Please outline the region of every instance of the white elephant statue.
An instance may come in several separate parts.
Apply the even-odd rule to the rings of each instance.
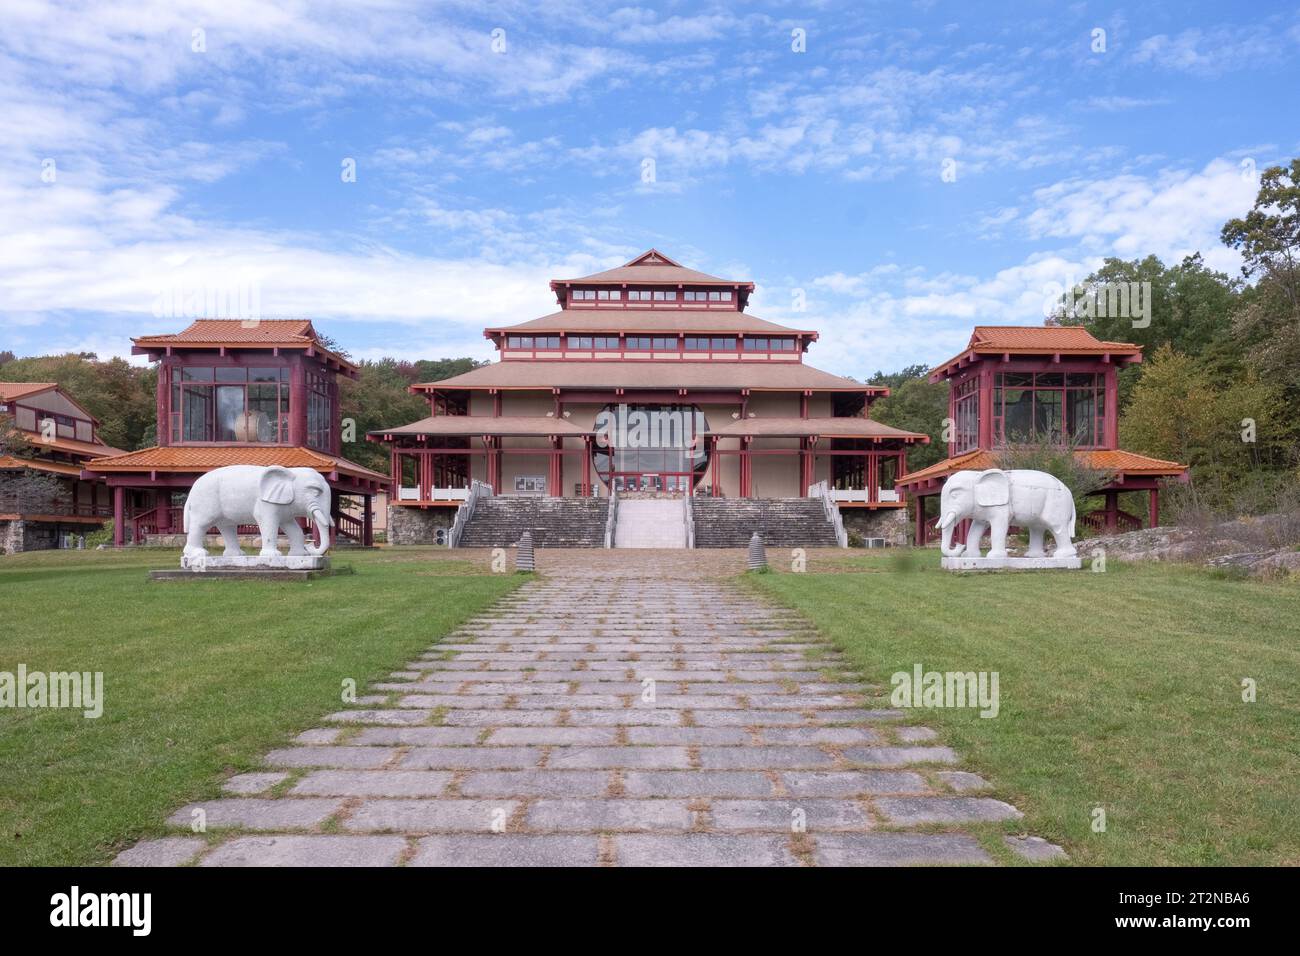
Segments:
[[[278,556],[277,537],[279,530],[284,530],[290,544],[289,555],[323,555],[330,545],[330,529],[334,524],[331,514],[331,491],[323,476],[313,469],[300,467],[234,465],[218,468],[199,477],[192,487],[184,505],[184,527],[187,537],[182,559],[182,567],[201,567],[208,554],[202,545],[208,528],[216,526],[223,537],[226,557],[242,556],[236,528],[242,524],[258,524],[261,542],[260,557]],[[321,537],[319,547],[306,542],[304,532],[296,520],[300,516],[311,517]]]
[[[1071,540],[1075,532],[1076,511],[1072,494],[1059,479],[1042,471],[989,469],[982,471],[964,470],[952,474],[943,485],[938,526],[942,531],[941,551],[945,557],[980,557],[980,543],[986,530],[990,535],[989,558],[1007,558],[1006,538],[1011,525],[1029,530],[1029,546],[1024,557],[1042,558],[1045,533],[1052,533],[1058,558],[1073,557],[1077,552]],[[956,523],[968,518],[972,520],[965,545],[951,546]]]

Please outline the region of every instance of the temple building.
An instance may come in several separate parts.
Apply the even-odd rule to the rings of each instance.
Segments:
[[[121,453],[99,440],[99,421],[56,383],[0,383],[0,412],[9,422],[0,447],[0,554],[59,547],[72,537],[79,538],[100,527],[110,515],[109,494],[104,481],[82,478],[83,463],[93,458]]]
[[[482,483],[495,497],[585,499],[608,497],[779,500],[808,498],[811,488],[825,488],[850,525],[872,534],[879,527],[906,528],[906,502],[896,482],[906,471],[907,448],[929,437],[880,424],[869,417],[870,405],[889,390],[822,371],[804,360],[818,332],[771,322],[746,311],[754,283],[709,275],[684,267],[653,248],[616,269],[549,283],[559,310],[539,318],[483,331],[498,352],[498,361],[450,378],[412,387],[430,401],[428,418],[370,433],[371,439],[388,444],[391,457],[390,533],[393,540],[425,541],[450,527],[473,482]]]
[[[355,377],[358,367],[325,345],[308,320],[198,319],[181,332],[133,338],[133,354],[147,355],[158,366],[156,447],[98,457],[85,463],[83,478],[105,482],[111,490],[115,546],[181,534],[184,495],[200,475],[224,465],[243,464],[313,468],[325,476],[331,488],[335,535],[366,546],[373,543],[373,497],[385,486],[389,477],[343,458],[338,377]]]
[[[1072,448],[1075,456],[1112,479],[1095,493],[1104,500],[1104,506],[1080,517],[1080,524],[1112,532],[1142,528],[1142,518],[1118,508],[1121,492],[1145,492],[1148,527],[1159,523],[1159,488],[1165,480],[1187,481],[1188,466],[1124,451],[1118,447],[1118,369],[1143,359],[1140,345],[1099,340],[1081,326],[977,326],[963,351],[930,371],[929,381],[950,383],[948,458],[902,477],[899,486],[915,496],[914,541],[920,545],[933,537],[933,507],[927,517],[927,500],[939,494],[947,477],[956,471],[999,467],[999,453],[1016,444],[1048,443]]]

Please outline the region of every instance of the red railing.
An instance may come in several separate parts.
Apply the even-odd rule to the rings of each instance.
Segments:
[[[359,542],[364,538],[364,519],[342,511],[335,519],[338,537],[346,539],[350,541]]]
[[[10,496],[0,498],[0,513],[35,514],[63,517],[93,517],[112,518],[112,508],[102,504],[97,506],[86,502],[73,503],[68,501],[48,500],[43,501]]]
[[[1083,515],[1079,520],[1083,526],[1097,532],[1106,532],[1107,512],[1103,509],[1098,509]],[[1116,530],[1120,533],[1138,530],[1144,527],[1141,519],[1134,515],[1119,509],[1115,514],[1116,518]]]

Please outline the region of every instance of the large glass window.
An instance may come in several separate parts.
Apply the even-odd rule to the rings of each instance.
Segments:
[[[1045,441],[1082,447],[1099,447],[1104,445],[1104,375],[1099,373],[1039,373],[1007,372],[996,375],[993,399],[995,436],[1000,443]]]
[[[603,481],[621,490],[644,490],[685,492],[704,476],[708,464],[707,421],[698,407],[691,405],[609,405],[596,417],[597,438],[592,451],[594,467]]]
[[[332,450],[332,442],[333,411],[331,390],[332,382],[330,377],[318,372],[310,371],[306,375],[307,397],[307,442],[309,446],[326,451]]]
[[[280,367],[250,368],[243,366],[187,367],[179,369],[172,385],[170,435],[173,442],[249,442],[282,443],[288,441],[289,369]]]
[[[953,454],[960,454],[977,447],[979,440],[979,401],[978,378],[973,377],[957,386],[954,392],[953,405],[955,424],[953,447]]]

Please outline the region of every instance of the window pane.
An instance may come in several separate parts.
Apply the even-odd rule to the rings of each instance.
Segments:
[[[1097,444],[1095,437],[1095,411],[1094,392],[1090,390],[1071,390],[1066,393],[1067,401],[1067,416],[1069,432],[1072,441],[1080,445],[1089,446]]]
[[[182,369],[182,380],[186,381],[207,382],[213,381],[213,369],[209,367],[187,367]]]
[[[217,388],[217,441],[225,441],[248,440],[242,431],[244,407],[244,388],[235,386],[222,386]]]
[[[735,340],[726,338],[714,338],[712,341],[712,350],[717,351],[735,350]]]
[[[1096,376],[1091,373],[1071,373],[1066,375],[1066,385],[1072,387],[1086,387],[1091,388],[1095,385]]]
[[[1031,440],[1033,429],[1032,406],[1032,392],[1028,390],[1007,388],[1003,390],[1004,400],[1004,431],[1006,442],[1024,442]]]
[[[280,369],[276,368],[254,368],[249,370],[249,379],[253,382],[279,382]]]
[[[1058,391],[1040,389],[1035,392],[1035,430],[1037,439],[1048,441],[1060,441],[1062,437],[1062,423],[1061,410],[1062,393]]]
[[[1033,385],[1033,377],[1032,373],[1020,373],[1007,372],[1003,373],[999,373],[1000,383],[1003,387],[1011,388],[1025,387]]]
[[[247,381],[247,370],[241,367],[220,367],[215,370],[216,381],[221,382],[243,382]]]
[[[1059,388],[1063,386],[1064,382],[1064,377],[1062,373],[1038,373],[1036,377],[1036,383],[1037,387]]]

